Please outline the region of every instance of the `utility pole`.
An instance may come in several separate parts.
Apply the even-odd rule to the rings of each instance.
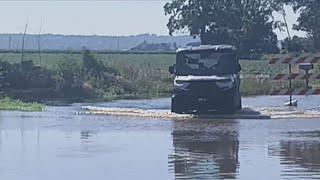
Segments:
[[[284,21],[288,36],[289,40],[289,46],[290,46],[292,38],[291,37],[287,21],[286,17],[286,13],[284,7],[282,13]],[[289,83],[289,106],[293,106],[292,93],[292,81],[290,78]],[[289,74],[291,77],[292,73],[292,66],[293,65],[289,64]]]
[[[117,49],[119,53],[120,50],[120,36],[118,36],[117,39]]]
[[[42,24],[42,19],[41,17],[40,27],[38,37],[38,48],[39,60],[40,66],[42,63],[41,48],[41,38]]]
[[[11,49],[11,34],[9,34],[8,48],[9,52]]]
[[[25,26],[24,33],[22,38],[22,42],[21,55],[21,65],[24,61],[24,52],[25,38],[27,30],[28,24],[28,19]]]
[[[283,9],[282,13],[284,21],[288,36],[289,40],[291,40],[292,39],[290,33],[287,21],[286,17],[286,13],[284,9]]]

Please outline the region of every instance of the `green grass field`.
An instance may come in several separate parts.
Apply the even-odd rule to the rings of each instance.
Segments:
[[[149,67],[154,68],[163,68],[173,64],[175,59],[175,55],[159,54],[95,54],[99,59],[111,65],[115,65],[115,66],[119,65],[128,64],[132,65],[136,67],[149,68]],[[81,60],[82,56],[81,54],[69,54],[67,53],[63,54],[59,53],[55,54],[51,53],[45,53],[41,54],[41,61],[38,53],[33,53],[27,54],[27,52],[24,56],[24,60],[33,60],[34,64],[44,66],[49,68],[53,68],[58,60],[66,56],[70,58],[77,59]],[[6,61],[12,63],[17,63],[21,62],[21,53],[0,53],[0,61]]]
[[[175,55],[171,54],[95,54],[99,59],[107,63],[112,66],[118,66],[129,65],[134,67],[146,69],[148,68],[155,69],[159,69],[167,71],[169,66],[175,63]],[[285,66],[275,66],[269,65],[267,59],[273,56],[280,56],[278,55],[270,55],[266,56],[262,56],[262,60],[251,61],[243,60],[241,61],[242,69],[242,74],[272,74],[285,71],[288,68]],[[31,60],[37,65],[45,66],[50,69],[54,67],[60,59],[66,56],[70,58],[77,59],[81,60],[82,56],[81,54],[72,54],[64,53],[66,54],[58,53],[57,54],[51,53],[41,53],[41,61],[38,53],[31,53],[29,54],[25,54],[24,59],[27,60]],[[21,62],[21,54],[17,53],[0,53],[0,61],[5,61],[13,63]]]

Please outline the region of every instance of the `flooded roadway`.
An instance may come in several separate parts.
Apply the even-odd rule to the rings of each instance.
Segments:
[[[217,119],[205,120],[186,120],[172,121],[168,119],[153,119],[147,118],[86,115],[80,113],[82,104],[76,104],[66,107],[47,107],[47,111],[40,113],[8,112],[6,111],[0,112],[0,179],[7,180],[52,180],[73,179],[77,180],[132,179],[160,179],[267,179],[320,179],[320,119],[301,119],[245,120],[221,120]],[[95,106],[106,107],[133,108],[166,110],[170,108],[170,99],[165,99],[151,100],[119,101],[111,103],[94,104]],[[244,99],[244,106],[259,108],[267,107],[276,108],[284,103],[288,99],[285,97],[258,97]],[[320,98],[311,96],[299,99],[300,105],[298,109],[302,111],[320,111]]]

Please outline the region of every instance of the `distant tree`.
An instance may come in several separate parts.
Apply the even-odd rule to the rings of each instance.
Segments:
[[[278,40],[276,35],[273,31],[274,27],[282,25],[279,21],[275,21],[273,17],[273,12],[280,10],[282,6],[271,0],[262,0],[258,1],[252,0],[239,0],[239,5],[241,9],[241,25],[242,23],[241,31],[239,37],[240,42],[239,45],[239,49],[244,52],[248,52],[252,51],[261,53],[262,52],[273,53],[277,53],[279,50],[277,46]]]
[[[285,3],[286,2],[292,6],[294,11],[300,14],[297,20],[298,23],[294,26],[294,30],[299,30],[307,32],[309,36],[313,39],[313,44],[314,48],[318,51],[320,50],[320,1],[318,0],[285,0]]]
[[[287,38],[282,42],[282,49],[286,52],[295,52],[299,53],[304,52],[312,52],[313,50],[313,42],[311,38],[308,38],[295,36],[290,40],[291,39]]]
[[[167,26],[168,26],[170,35],[177,31],[189,31],[191,35],[200,35],[201,44],[229,44],[236,45],[243,53],[248,53],[253,49],[265,52],[273,52],[277,51],[277,37],[272,28],[278,23],[273,18],[273,11],[282,7],[274,0],[262,0],[258,1],[252,0],[237,0],[233,1],[223,0],[174,0],[164,5],[165,14],[170,16]]]
[[[2,64],[0,64],[0,96],[1,94],[1,89],[5,86],[4,75],[5,71],[2,66]]]
[[[170,44],[168,43],[147,43],[147,41],[145,41],[132,48],[130,49],[133,51],[171,51],[176,49],[172,49]]]
[[[75,59],[69,56],[66,56],[61,59],[58,62],[56,66],[56,71],[55,69],[56,75],[55,74],[56,85],[57,89],[61,90],[72,89],[81,88],[83,83],[83,79],[81,67],[80,62]]]
[[[55,85],[54,79],[52,77],[52,72],[47,69],[43,67],[35,66],[32,61],[25,61],[21,64],[22,63],[11,63],[3,61],[1,62],[0,63],[0,88],[7,87],[5,88],[17,89],[40,88],[45,88],[54,87]]]
[[[84,72],[88,74],[89,73],[93,73],[93,72],[97,65],[97,61],[93,54],[92,54],[90,50],[85,50],[83,51],[82,60],[82,67]]]
[[[189,31],[191,35],[200,35],[201,43],[206,44],[219,43],[227,41],[230,42],[234,42],[234,35],[241,31],[240,18],[238,15],[239,11],[234,7],[235,3],[231,1],[205,0],[173,0],[172,2],[168,3],[164,6],[165,14],[170,16],[169,21],[167,25],[168,26],[170,35],[179,30],[185,31]]]
[[[118,74],[118,73],[114,68],[110,67],[105,64],[100,60],[89,50],[85,50],[83,51],[82,60],[82,72],[83,72],[85,77],[91,76],[100,77],[104,76],[106,74]]]

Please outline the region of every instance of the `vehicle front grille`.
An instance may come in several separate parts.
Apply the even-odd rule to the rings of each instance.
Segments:
[[[220,92],[220,90],[218,86],[216,85],[216,81],[212,81],[212,80],[210,81],[195,81],[191,82],[188,88],[190,93],[194,94],[195,95],[205,96],[208,95],[212,95],[212,94]]]

